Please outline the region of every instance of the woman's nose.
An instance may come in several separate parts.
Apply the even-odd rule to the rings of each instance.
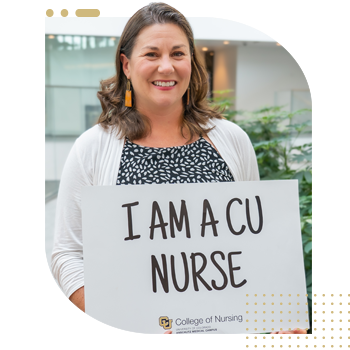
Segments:
[[[163,57],[160,62],[160,64],[158,68],[158,72],[164,74],[170,74],[174,72],[174,68],[172,64],[171,59],[168,57]]]

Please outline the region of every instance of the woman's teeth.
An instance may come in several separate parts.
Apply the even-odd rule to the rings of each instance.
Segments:
[[[170,86],[174,86],[175,85],[175,81],[167,82],[162,82],[156,81],[152,83],[155,84],[153,85],[166,87]]]

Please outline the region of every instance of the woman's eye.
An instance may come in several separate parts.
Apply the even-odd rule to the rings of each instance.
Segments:
[[[146,53],[145,56],[150,57],[157,57],[157,53],[155,52],[148,52],[150,53]],[[173,56],[178,57],[184,56],[184,53],[182,52],[175,52],[174,51]]]

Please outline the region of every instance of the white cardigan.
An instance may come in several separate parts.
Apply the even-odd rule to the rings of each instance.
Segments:
[[[82,234],[81,205],[81,195],[82,187],[87,186],[116,185],[117,177],[124,143],[124,139],[119,139],[114,132],[105,131],[100,125],[96,125],[82,134],[75,142],[67,158],[61,178],[57,201],[55,232],[54,244],[51,263],[52,272],[67,297],[84,285],[83,247]],[[237,125],[224,119],[211,119],[208,125],[216,127],[207,134],[228,166],[233,176],[235,181],[258,181],[259,177],[257,162],[254,150],[247,134]]]

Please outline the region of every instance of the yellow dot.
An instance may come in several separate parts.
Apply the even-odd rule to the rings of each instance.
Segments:
[[[266,305],[265,301],[263,304],[264,305]]]
[[[290,313],[291,313],[291,311],[287,312]]]
[[[280,320],[280,322],[283,322],[283,320]]]
[[[315,332],[317,329],[318,328],[314,328]]]
[[[258,294],[255,294],[255,298],[257,295]]]
[[[305,311],[305,313],[308,313],[308,311]]]
[[[265,320],[264,318],[263,322],[267,321]]]
[[[250,311],[246,311],[247,315],[249,312]]]
[[[314,294],[315,297],[318,295]]]
[[[306,322],[308,322],[307,318],[305,321]]]
[[[274,322],[273,318],[272,321],[273,322]]]
[[[297,304],[298,305],[300,305],[299,301]]]
[[[298,319],[297,322],[300,322]]]
[[[290,318],[288,321],[291,322]]]
[[[249,305],[249,303],[246,303],[246,305]]]
[[[340,304],[341,305],[342,305],[341,301]]]
[[[274,331],[274,328],[271,328],[272,331]],[[272,339],[274,338],[273,336]]]
[[[263,311],[264,315],[266,312],[267,311]]]
[[[257,303],[254,303],[254,305],[257,305]]]
[[[60,13],[61,17],[68,17],[69,13],[70,12],[66,9],[62,9]]]
[[[274,303],[271,304],[274,305]]]
[[[258,311],[253,312],[256,314],[257,312]]]
[[[340,297],[342,297],[342,294],[340,294]]]
[[[257,329],[258,328],[255,328],[255,332]]]
[[[291,297],[291,294],[287,295],[290,297]]]
[[[263,294],[263,298],[264,297],[267,295]]]
[[[256,318],[254,321],[255,322],[257,322]]]
[[[272,294],[272,297],[274,297],[274,294]]]
[[[249,295],[250,294],[246,294],[247,298]]]
[[[249,329],[250,328],[246,328],[247,332]]]
[[[249,339],[248,335],[246,338],[247,339]]]
[[[288,304],[291,305],[290,301]]]
[[[316,301],[314,304],[315,305],[317,305]]]
[[[283,295],[284,294],[280,294],[281,298]]]
[[[284,311],[280,311],[281,315],[283,312]]]
[[[307,296],[308,296],[308,294],[304,295]]]
[[[325,295],[326,294],[321,295],[324,297]]]
[[[331,294],[331,298],[332,297],[335,295]]]
[[[247,322],[249,322],[248,318],[246,321]]]
[[[283,305],[282,301],[280,304],[281,305]]]
[[[53,17],[53,10],[51,9],[47,9],[46,12],[46,17]]]

